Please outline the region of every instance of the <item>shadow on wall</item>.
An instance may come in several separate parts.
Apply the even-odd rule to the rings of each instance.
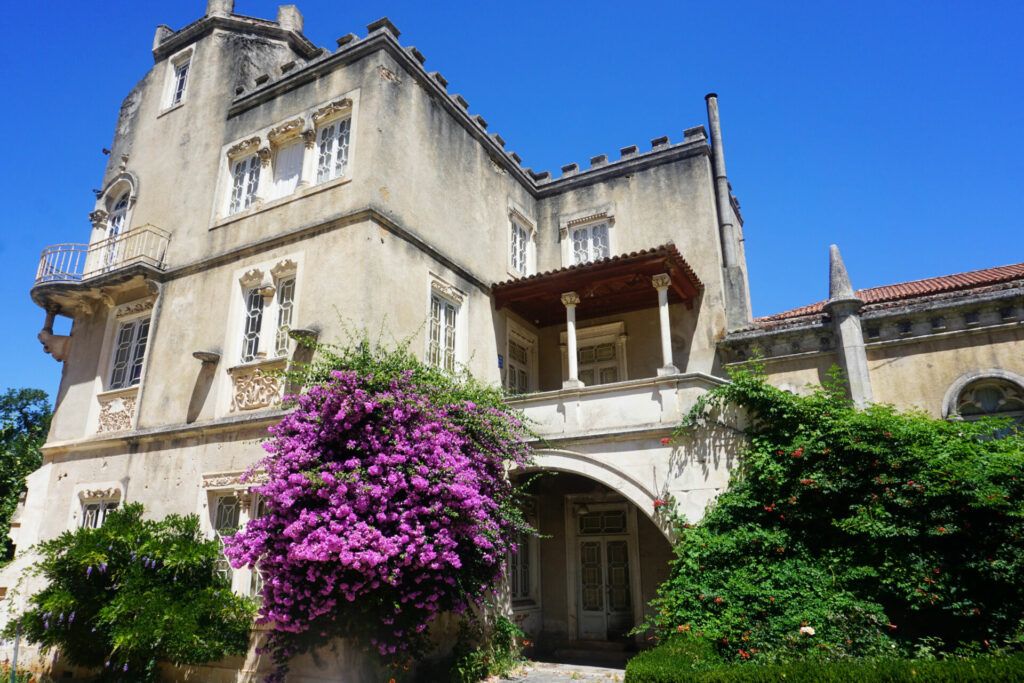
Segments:
[[[731,472],[737,463],[740,454],[745,444],[743,429],[746,421],[743,415],[732,408],[724,411],[716,410],[709,414],[702,424],[687,431],[678,439],[669,460],[669,475],[671,479],[682,477],[685,470],[699,467],[705,481],[709,480],[714,472],[719,472],[724,468]]]

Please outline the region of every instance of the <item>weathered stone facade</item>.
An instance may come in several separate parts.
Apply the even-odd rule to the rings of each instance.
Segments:
[[[703,126],[687,128],[678,141],[656,137],[648,150],[624,146],[618,159],[596,156],[587,168],[567,164],[558,178],[526,167],[439,73],[425,70],[423,54],[398,42],[399,32],[387,19],[372,23],[365,37],[343,36],[334,51],[316,47],[302,35],[302,17],[293,6],[281,6],[276,22],[235,15],[230,0],[210,0],[206,16],[179,30],[156,29],[153,66],[123,102],[87,245],[63,245],[45,251],[31,297],[48,312],[40,342],[65,367],[42,468],[32,475],[14,534],[21,550],[84,522],[83,500],[141,501],[151,516],[197,512],[212,535],[228,500],[243,524],[259,508],[238,476],[261,457],[260,441],[281,413],[278,371],[299,358],[295,334],[344,341],[346,330],[364,328],[411,342],[439,367],[463,365],[482,380],[505,385],[545,439],[536,467],[564,474],[536,486],[534,517],[545,538],[531,541],[510,599],[512,611],[542,649],[625,637],[664,576],[670,549],[653,501],[670,494],[693,521],[725,486],[738,446],[730,430],[674,447],[662,442],[699,395],[724,380],[726,367],[762,352],[773,380],[799,391],[837,362],[850,372],[855,400],[891,402],[943,415],[979,377],[1022,384],[1022,272],[999,282],[880,304],[858,299],[835,251],[830,301],[805,314],[751,320],[739,205],[728,186],[716,96],[708,95],[710,137]],[[327,654],[295,664],[295,680],[376,680],[377,673],[355,648],[341,643]],[[621,570],[620,603],[586,604],[593,591],[580,567],[591,561]],[[252,680],[263,663],[254,655],[199,671],[200,680]],[[30,558],[23,556],[0,573],[0,586],[14,587]],[[252,591],[256,577],[242,569],[232,574],[235,590]],[[52,334],[55,314],[73,319],[70,337]],[[949,327],[935,327],[936,310]]]

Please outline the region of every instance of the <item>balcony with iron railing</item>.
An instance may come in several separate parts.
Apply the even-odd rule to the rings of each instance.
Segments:
[[[64,243],[46,247],[42,252],[35,280],[35,286],[51,284],[82,283],[135,266],[163,271],[165,254],[171,233],[151,225],[144,225],[91,244]]]

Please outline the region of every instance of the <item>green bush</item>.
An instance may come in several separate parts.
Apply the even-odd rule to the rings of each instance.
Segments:
[[[226,579],[217,573],[215,565],[221,556],[220,542],[203,537],[197,516],[169,516],[161,521],[143,520],[143,505],[135,503],[110,513],[100,528],[78,528],[37,546],[41,558],[33,570],[46,578],[48,586],[30,598],[30,609],[19,617],[25,639],[45,650],[56,648],[70,664],[99,669],[98,680],[135,682],[155,680],[158,663],[200,664],[247,652],[255,608],[252,600],[233,594]],[[18,623],[12,620],[2,635],[12,639]]]
[[[710,429],[726,409],[740,408],[748,415],[747,442],[729,487],[697,526],[681,524],[670,579],[661,586],[650,625],[662,639],[684,627],[709,637],[725,659],[776,662],[807,658],[914,657],[932,653],[980,653],[1020,647],[1024,625],[1024,434],[996,421],[951,422],[879,405],[856,411],[837,380],[807,397],[773,388],[754,372],[739,372],[730,383],[706,394],[676,436],[684,443],[693,430]]]
[[[877,659],[849,660],[838,662],[807,661],[776,664],[738,663],[715,665],[708,655],[714,649],[707,642],[703,648],[695,638],[681,644],[678,639],[671,639],[655,649],[639,654],[627,663],[625,683],[775,683],[779,681],[790,683],[898,683],[906,681],[934,683],[999,682],[1024,681],[1024,655],[1001,657],[985,656],[976,658],[935,660]]]

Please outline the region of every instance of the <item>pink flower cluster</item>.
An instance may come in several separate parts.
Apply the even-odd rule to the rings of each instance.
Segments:
[[[263,577],[261,621],[273,626],[266,648],[273,652],[281,679],[290,656],[338,636],[364,637],[383,656],[398,661],[415,653],[430,622],[442,611],[460,611],[478,602],[502,576],[506,552],[515,550],[512,540],[520,517],[508,512],[515,509],[514,490],[506,475],[508,465],[524,465],[530,456],[522,423],[508,411],[464,401],[439,406],[406,375],[383,386],[353,372],[334,371],[330,381],[298,397],[296,409],[271,429],[272,438],[265,446],[269,454],[260,464],[269,480],[254,489],[265,501],[266,512],[226,541],[226,553],[234,567],[258,565]]]

